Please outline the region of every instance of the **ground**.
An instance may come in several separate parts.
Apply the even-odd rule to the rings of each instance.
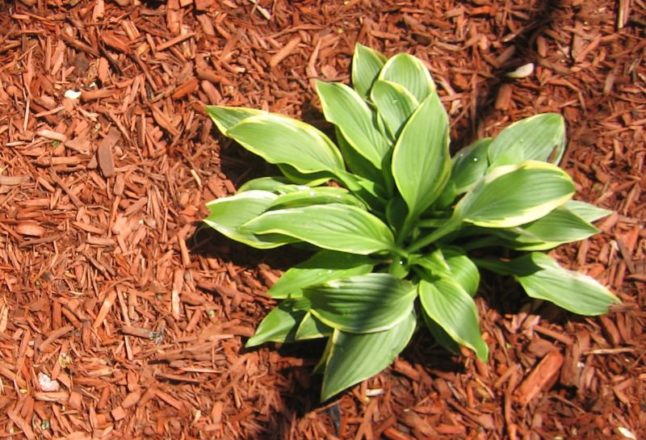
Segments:
[[[75,0],[0,1],[0,436],[4,438],[173,438],[339,438],[343,439],[478,438],[642,438],[646,437],[645,240],[644,168],[645,80],[644,2],[640,0],[472,0],[364,1],[208,0],[131,1]],[[392,368],[324,404],[318,404],[320,377],[309,374],[323,347],[317,344],[244,350],[243,343],[273,304],[265,290],[287,266],[303,257],[280,249],[268,252],[251,251],[201,227],[205,202],[231,193],[247,179],[271,173],[271,169],[218,134],[202,110],[210,103],[262,108],[299,117],[326,130],[312,86],[314,78],[348,82],[351,53],[357,41],[391,55],[404,50],[427,62],[451,118],[454,151],[479,136],[497,133],[504,125],[537,112],[558,111],[567,119],[569,148],[562,164],[577,182],[577,197],[615,211],[599,224],[602,234],[555,252],[559,261],[608,285],[624,302],[604,318],[581,318],[524,297],[512,282],[485,277],[477,301],[491,357],[485,365],[469,354],[450,356],[422,330]],[[504,74],[532,62],[533,73],[514,80]]]

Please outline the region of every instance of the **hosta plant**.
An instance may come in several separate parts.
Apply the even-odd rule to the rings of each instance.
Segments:
[[[206,109],[221,133],[276,166],[282,175],[252,179],[241,186],[237,194],[209,202],[206,223],[229,238],[262,249],[293,245],[312,250],[311,257],[286,271],[268,291],[280,303],[262,321],[247,347],[270,341],[283,343],[327,337],[327,344],[316,370],[323,373],[322,401],[382,370],[405,348],[419,324],[427,327],[439,344],[454,352],[461,346],[471,349],[479,359],[487,360],[488,347],[480,332],[477,308],[473,298],[479,288],[479,268],[514,277],[530,297],[551,302],[576,314],[601,315],[618,299],[594,279],[563,268],[545,252],[563,243],[585,239],[599,231],[591,224],[609,212],[584,202],[571,200],[576,188],[569,176],[557,166],[565,150],[565,123],[559,114],[540,114],[511,124],[493,138],[480,139],[451,157],[449,149],[449,120],[428,70],[419,59],[404,53],[389,58],[358,44],[352,60],[352,87],[339,83],[318,82],[316,87],[325,118],[333,125],[335,141],[317,128],[283,115],[247,108],[211,106]]]

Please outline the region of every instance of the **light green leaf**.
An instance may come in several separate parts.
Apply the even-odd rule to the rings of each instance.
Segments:
[[[296,185],[292,185],[289,180],[281,176],[276,176],[274,177],[263,177],[250,180],[246,182],[238,188],[238,193],[253,190],[268,191],[277,194],[299,189]]]
[[[557,207],[563,204],[571,198],[575,190],[572,180],[564,171],[555,166],[543,162],[527,161],[520,164],[495,168],[491,171],[470,191],[464,196],[456,206],[454,212],[454,218],[483,227],[494,228],[502,228],[518,226],[541,218]]]
[[[288,181],[292,182],[298,185],[306,185],[312,187],[318,186],[328,182],[333,175],[329,172],[302,173],[290,165],[284,164],[278,164],[278,167]],[[341,170],[336,171],[340,172]]]
[[[455,186],[455,195],[461,194],[467,191],[483,177],[489,166],[487,158],[488,149],[491,142],[491,138],[484,138],[475,142],[469,146],[460,150],[453,158],[452,163],[452,170],[450,180]]]
[[[438,324],[432,320],[424,310],[422,307],[422,314],[424,322],[427,328],[436,342],[446,350],[456,355],[460,354],[460,345]]]
[[[297,340],[305,340],[316,339],[331,336],[334,329],[326,325],[319,320],[310,313],[308,312],[303,318],[295,334],[294,339]]]
[[[336,172],[338,181],[349,190],[359,199],[376,212],[381,212],[385,206],[384,199],[384,189],[377,183],[373,181],[345,171]]]
[[[356,333],[366,333],[383,331],[393,327],[408,315],[412,309],[416,293],[414,286],[389,274],[381,273],[374,273],[365,275],[359,275],[344,279],[331,281],[323,285],[314,286],[304,289],[304,295],[311,303],[311,313],[327,325],[345,332]]]
[[[528,160],[547,161],[556,164],[560,162],[566,145],[564,120],[561,115],[553,113],[545,113],[526,118],[510,125],[495,137],[488,150],[489,160],[492,167],[514,164]]]
[[[598,220],[611,214],[613,211],[598,207],[592,204],[583,201],[569,200],[564,206],[566,209],[580,217],[584,220],[588,222],[593,222]]]
[[[446,263],[449,267],[452,278],[455,281],[472,297],[476,294],[479,286],[480,278],[479,270],[473,261],[461,250],[457,248],[443,248],[442,251],[443,256]]]
[[[420,299],[424,310],[432,320],[438,324],[456,341],[474,351],[481,360],[486,361],[488,356],[488,348],[481,336],[477,308],[471,296],[457,283],[447,278],[436,278],[432,282],[424,279],[420,281],[419,288]]]
[[[422,61],[415,57],[408,54],[400,53],[389,59],[383,67],[378,78],[382,80],[393,82],[402,86],[416,98],[420,103],[437,90],[428,70]]]
[[[237,194],[233,196],[217,199],[206,204],[209,214],[204,220],[206,224],[229,238],[256,248],[265,249],[281,246],[296,241],[292,238],[275,234],[259,237],[252,233],[240,230],[240,226],[257,217],[269,208],[277,196],[271,192],[254,190]]]
[[[393,250],[394,246],[394,238],[389,228],[375,216],[361,209],[349,205],[330,204],[280,210],[267,212],[244,225],[242,230],[256,234],[270,234],[274,233],[287,236],[313,244],[321,248],[364,255],[383,251]]]
[[[475,264],[461,249],[450,247],[445,247],[436,249],[427,255],[414,258],[411,258],[411,263],[424,268],[431,277],[439,277],[451,279],[459,284],[470,296],[474,296],[477,291],[480,280],[479,272]]]
[[[243,120],[228,130],[226,134],[251,152],[260,156],[268,162],[274,164],[286,164],[305,174],[327,171],[333,173],[338,170],[344,170],[343,161],[339,151],[329,138],[323,133],[309,124],[278,114],[263,113]]]
[[[599,315],[607,313],[610,305],[620,303],[620,300],[607,289],[591,277],[572,271],[563,268],[555,261],[546,254],[535,252],[512,261],[508,265],[516,280],[521,284],[528,295],[533,298],[549,301],[569,311],[583,315]]]
[[[401,133],[394,149],[392,161],[392,172],[397,188],[409,208],[409,216],[413,217],[422,212],[432,204],[441,192],[448,179],[450,170],[448,117],[436,93],[434,93],[423,101],[407,122]]]
[[[519,250],[545,250],[553,248],[561,244],[582,240],[600,232],[597,228],[569,210],[564,205],[555,209],[543,217],[533,222],[509,229],[500,229],[491,231],[506,243],[506,246]]]
[[[367,96],[371,88],[381,69],[386,61],[386,57],[374,50],[360,44],[356,44],[352,62],[352,84],[357,93],[363,97]]]
[[[303,288],[350,276],[370,273],[374,265],[373,260],[366,256],[325,250],[318,252],[307,260],[287,270],[267,292],[274,298],[285,298],[289,296],[301,296]]]
[[[306,186],[302,189],[294,191],[290,191],[284,194],[278,196],[270,206],[270,209],[288,208],[295,207],[335,203],[351,205],[361,208],[365,208],[364,204],[345,189],[336,187],[321,187],[311,188]]]
[[[294,301],[289,300],[283,302],[269,313],[263,320],[258,327],[254,336],[249,339],[245,345],[247,348],[259,345],[266,342],[292,342],[296,333],[298,325],[306,314],[308,306],[307,300],[301,299]]]
[[[372,112],[364,100],[352,88],[340,83],[329,83],[317,81],[316,88],[320,98],[324,115],[327,120],[336,125],[349,145],[376,168],[381,170],[384,158],[390,150],[390,142],[385,138],[374,124]]]
[[[207,113],[222,133],[226,135],[228,130],[243,120],[252,116],[267,113],[260,110],[250,108],[238,107],[214,106],[206,106],[206,111]]]
[[[362,177],[382,186],[383,186],[383,176],[381,171],[374,166],[366,159],[357,152],[347,141],[337,126],[335,128],[337,144],[341,152],[347,167],[353,174]]]
[[[406,347],[416,329],[416,316],[411,313],[397,325],[387,331],[367,334],[360,334],[346,333],[336,329],[330,341],[328,355],[325,359],[325,370],[320,401],[325,401],[347,388],[375,375],[390,365],[401,351]]]
[[[392,82],[381,80],[377,80],[374,85],[371,92],[371,98],[375,104],[380,115],[383,119],[390,135],[395,139],[399,134],[401,129],[412,114],[419,105],[415,97],[402,86]]]

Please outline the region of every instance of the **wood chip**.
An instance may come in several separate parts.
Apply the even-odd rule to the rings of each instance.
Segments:
[[[515,393],[516,400],[522,405],[526,405],[541,393],[550,387],[558,376],[561,367],[563,363],[563,357],[559,351],[552,351],[545,356],[524,380],[517,389]]]

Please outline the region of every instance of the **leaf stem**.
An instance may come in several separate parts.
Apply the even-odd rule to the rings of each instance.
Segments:
[[[406,238],[407,238],[413,227],[417,218],[410,216],[410,214],[407,214],[401,229],[396,239],[397,245],[401,246]]]
[[[414,252],[438,240],[459,228],[461,221],[455,218],[451,218],[445,223],[437,229],[427,235],[422,237],[406,249],[409,252]]]

